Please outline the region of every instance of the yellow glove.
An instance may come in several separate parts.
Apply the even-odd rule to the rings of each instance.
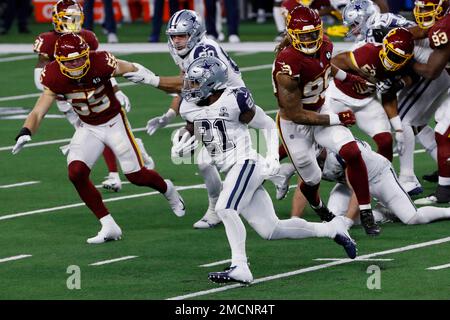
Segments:
[[[330,36],[341,37],[345,37],[346,35],[349,31],[349,27],[341,25],[335,25],[337,26],[332,26],[327,28],[326,33]]]

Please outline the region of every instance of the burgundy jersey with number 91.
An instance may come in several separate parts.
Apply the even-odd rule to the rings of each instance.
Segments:
[[[108,52],[103,51],[89,52],[90,68],[86,74],[80,79],[72,79],[62,74],[60,70],[58,62],[54,61],[46,65],[41,75],[41,81],[43,85],[55,93],[64,95],[65,99],[71,104],[83,122],[94,125],[105,123],[120,112],[121,106],[114,93],[110,80],[117,66],[117,61],[115,57]]]
[[[278,73],[286,74],[298,82],[298,86],[302,94],[301,101],[304,109],[315,111],[319,110],[324,103],[325,99],[325,92],[329,85],[331,74],[331,65],[330,61],[332,56],[333,46],[328,37],[324,36],[322,45],[318,51],[313,55],[307,55],[297,50],[290,45],[283,49],[277,54],[272,71],[272,77],[275,96],[276,95],[278,86],[276,78]]]

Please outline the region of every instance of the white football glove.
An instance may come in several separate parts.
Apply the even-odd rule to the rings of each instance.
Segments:
[[[173,109],[169,108],[169,109],[166,113],[161,116],[150,119],[147,123],[146,129],[148,134],[152,135],[160,128],[162,128],[172,121],[172,119],[176,117],[176,113]]]
[[[128,80],[135,83],[142,83],[152,85],[150,86],[158,87],[160,79],[160,77],[155,75],[153,72],[141,65],[137,63],[133,63],[133,64],[138,70],[134,72],[123,73],[123,77],[124,77]]]
[[[403,131],[396,131],[395,133],[395,137],[397,149],[397,151],[399,155],[403,155],[403,154],[405,150],[404,139],[404,135]]]
[[[182,136],[180,128],[176,132],[172,140],[173,145],[171,151],[171,157],[174,159],[178,159],[191,156],[192,151],[196,149],[198,145],[198,141],[195,136],[191,136],[189,132],[184,132]]]
[[[21,151],[21,150],[27,142],[31,141],[31,136],[29,135],[21,135],[20,138],[19,136],[15,145],[12,150],[12,154],[14,154],[14,155]]]
[[[385,79],[387,80],[379,81],[376,84],[377,93],[378,91],[380,94],[384,94],[388,92],[391,88],[393,84],[393,82],[389,79]]]
[[[115,93],[115,95],[116,97],[120,103],[122,107],[124,107],[127,113],[131,110],[131,104],[129,98],[120,90]]]
[[[264,167],[263,165],[262,175],[267,178],[275,175],[279,173],[280,167],[279,159],[276,157],[267,157],[265,160]]]

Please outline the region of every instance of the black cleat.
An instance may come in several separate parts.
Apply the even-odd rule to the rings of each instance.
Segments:
[[[221,284],[225,283],[236,282],[248,285],[253,281],[253,277],[248,267],[229,266],[224,271],[220,272],[210,272],[208,275],[208,279],[212,282]]]
[[[450,186],[446,186],[438,185],[435,194],[437,202],[438,203],[449,203],[450,201]]]
[[[355,259],[357,255],[357,250],[356,243],[349,235],[345,234],[337,234],[334,239],[335,242],[340,245],[343,246],[347,254],[350,259]]]
[[[434,183],[438,182],[438,171],[435,171],[435,172],[428,174],[423,175],[422,178],[422,179],[427,181],[430,182],[436,182]]]
[[[321,207],[317,208],[312,207],[313,209],[320,218],[323,221],[330,222],[335,216],[328,208],[327,206],[323,205]]]
[[[374,217],[371,209],[366,209],[364,210],[360,210],[360,217],[361,223],[364,228],[367,235],[372,236],[378,236],[381,230],[379,226],[375,223]]]

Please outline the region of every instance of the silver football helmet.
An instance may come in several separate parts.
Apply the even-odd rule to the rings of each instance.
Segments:
[[[357,35],[363,33],[365,28],[365,23],[369,17],[376,13],[379,13],[379,8],[370,0],[352,0],[345,6],[342,12],[343,20],[344,25],[351,27],[350,34]]]
[[[169,20],[167,26],[166,33],[168,37],[168,44],[179,56],[183,56],[190,52],[194,47],[202,38],[205,35],[206,31],[202,21],[199,15],[195,11],[189,10],[181,10],[174,13]],[[177,35],[189,35],[186,43],[181,46],[173,41],[172,37]]]
[[[219,59],[211,56],[212,57],[200,57],[196,59],[190,64],[185,73],[183,87],[181,93],[182,96],[186,101],[195,103],[208,97],[216,91],[225,89],[228,78],[227,65]]]

